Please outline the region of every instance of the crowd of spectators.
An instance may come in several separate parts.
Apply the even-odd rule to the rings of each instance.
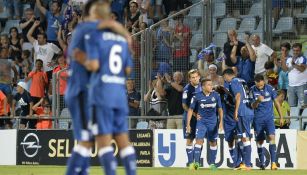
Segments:
[[[67,72],[62,72],[68,65],[65,59],[65,54],[70,41],[73,29],[82,19],[82,0],[35,0],[13,1],[6,0],[5,6],[10,11],[9,19],[19,20],[19,28],[15,27],[10,28],[9,34],[1,34],[0,41],[0,116],[50,116],[48,109],[52,103],[51,98],[52,74],[61,71],[58,78],[60,100],[63,105],[66,85]],[[140,105],[143,100],[149,103],[147,115],[154,116],[169,115],[178,117],[167,120],[150,120],[148,128],[182,128],[180,116],[184,112],[181,103],[183,86],[187,83],[186,76],[187,71],[191,68],[190,63],[192,30],[185,20],[185,12],[162,22],[154,28],[152,39],[153,43],[152,78],[148,85],[148,92],[142,92],[145,98],[141,99],[139,83],[140,67],[141,44],[140,37],[134,37],[132,44],[135,69],[134,75],[127,80],[127,97],[129,102],[130,116],[137,116],[141,115]],[[222,72],[226,67],[231,67],[237,72],[237,76],[245,80],[250,88],[254,83],[255,74],[264,74],[267,82],[279,90],[280,99],[283,103],[287,116],[288,107],[303,106],[307,104],[305,92],[307,88],[306,58],[302,56],[302,46],[299,42],[292,45],[288,43],[282,43],[279,50],[275,51],[261,41],[260,36],[246,34],[243,42],[239,40],[235,29],[228,31],[228,39],[223,48],[224,57],[217,57],[214,44],[201,51],[194,63],[202,77],[212,79],[215,86],[223,85]],[[158,21],[167,17],[192,4],[190,0],[112,0],[111,4],[112,10],[112,18],[122,23],[132,35],[149,27]],[[20,128],[50,128],[50,120],[25,119],[20,122]],[[16,121],[7,119],[0,122],[0,127],[10,128],[15,127]],[[21,10],[21,3],[29,4],[29,8]],[[46,121],[46,124],[37,124],[42,121]],[[136,122],[131,126],[137,126]],[[60,111],[64,108],[62,104]]]

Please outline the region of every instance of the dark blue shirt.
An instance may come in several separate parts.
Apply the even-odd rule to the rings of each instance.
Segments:
[[[264,88],[260,90],[255,86],[254,85],[251,89],[252,99],[253,102],[257,100],[259,96],[263,96],[264,98],[265,99],[261,102],[259,104],[257,108],[255,108],[255,119],[261,119],[274,118],[274,116],[273,111],[274,113],[273,105],[273,101],[277,96],[277,94],[275,90],[271,85],[265,84]]]
[[[129,103],[129,101],[133,102],[135,101],[139,101],[141,100],[141,96],[139,92],[135,91],[131,92],[133,93],[127,93],[128,101]],[[138,108],[136,108],[129,106],[129,116],[139,116],[140,114],[140,109]]]
[[[90,73],[86,70],[84,66],[75,61],[73,57],[73,53],[74,49],[80,49],[80,50],[85,52],[86,51],[84,38],[85,34],[89,33],[97,29],[98,21],[95,22],[84,22],[78,25],[77,26],[73,32],[71,41],[68,47],[69,68],[69,75],[70,75],[67,81],[67,87],[65,95],[70,96],[75,96],[79,94],[79,93],[83,91],[84,92],[88,90],[88,86],[89,78]]]
[[[244,59],[239,56],[237,58],[236,66],[238,70],[238,78],[242,78],[247,84],[250,88],[254,83],[254,78],[255,62],[251,61],[248,57],[248,59]]]
[[[209,94],[210,95],[205,95],[204,92],[199,92],[195,94],[191,100],[190,109],[191,109],[195,110],[197,107],[198,111],[198,113],[201,117],[201,121],[202,119],[205,123],[214,125],[216,124],[218,120],[217,115],[217,109],[222,107],[220,96],[217,92],[214,91]]]
[[[131,56],[126,39],[120,35],[107,31],[97,30],[88,35],[85,35],[86,43],[86,52],[90,60],[97,60],[99,63],[99,70],[91,74],[90,82],[90,86],[89,97],[91,105],[103,106],[111,108],[117,108],[128,109],[128,105],[126,93],[126,75],[125,71],[128,67],[132,68],[132,60]]]
[[[240,104],[238,112],[238,115],[242,117],[247,116],[252,116],[254,115],[254,111],[252,109],[250,105],[249,91],[247,87],[246,83],[243,79],[237,78],[233,78],[230,82],[230,91],[234,98],[234,104],[235,102],[235,95],[239,93],[241,97],[240,100]]]
[[[224,114],[223,118],[224,122],[235,122],[234,118],[235,104],[233,99],[235,98],[230,94],[225,93],[223,96],[222,102],[224,113]],[[224,87],[229,91],[230,91],[230,83],[229,83],[225,81],[224,83]]]
[[[183,90],[182,99],[182,104],[184,104],[189,107],[190,107],[191,100],[193,96],[197,93],[202,91],[201,86],[199,85],[195,86],[197,87],[192,86],[190,83],[186,85]],[[184,111],[184,118],[185,120],[187,116],[187,112],[185,111]],[[196,112],[197,111],[197,107],[194,111]]]
[[[30,94],[26,90],[21,94],[17,93],[14,97],[14,100],[16,100],[16,102],[20,105],[21,109],[21,114],[19,115],[23,116],[26,116],[30,114],[30,104],[32,101]]]

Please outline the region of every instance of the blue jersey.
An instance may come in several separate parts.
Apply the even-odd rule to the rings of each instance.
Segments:
[[[196,87],[192,86],[190,83],[186,85],[183,90],[182,99],[182,104],[184,104],[188,107],[190,107],[191,100],[193,96],[197,93],[202,91],[201,87],[200,85],[194,86]],[[184,111],[184,118],[185,120],[187,116],[187,112],[185,111]],[[193,110],[196,112],[197,110],[198,109]]]
[[[243,59],[239,56],[238,55],[237,60],[236,66],[238,70],[238,77],[244,79],[248,86],[249,87],[251,87],[254,82],[254,78],[255,62],[251,61],[248,57],[248,59]]]
[[[198,114],[202,117],[201,120],[202,120],[207,124],[209,124],[216,125],[217,121],[217,109],[222,107],[220,96],[217,92],[214,91],[209,94],[210,95],[206,95],[202,92],[199,92],[195,94],[192,98],[190,106],[190,109],[194,109],[192,110],[198,109]]]
[[[225,81],[224,84],[225,89],[227,89],[229,93],[230,94],[225,93],[223,96],[223,99],[221,99],[223,107],[224,113],[223,120],[226,122],[237,122],[234,119],[235,104],[233,99],[235,98],[231,95],[229,91],[230,91],[230,83],[229,83]]]
[[[264,98],[265,99],[261,102],[260,102],[258,106],[255,110],[255,119],[267,119],[267,117],[269,117],[273,118],[274,114],[272,113],[274,112],[273,107],[273,101],[277,96],[277,94],[275,90],[271,85],[265,84],[264,88],[260,90],[255,86],[251,87],[252,101],[254,101],[258,99],[258,96],[263,96]]]
[[[235,96],[239,93],[241,97],[240,100],[240,104],[238,112],[238,115],[243,117],[246,116],[253,116],[254,114],[254,112],[250,105],[249,89],[248,88],[245,81],[243,79],[237,78],[233,78],[230,82],[229,87],[230,85],[230,91],[234,98],[233,100],[235,100]]]
[[[89,77],[90,73],[86,70],[84,66],[75,61],[73,57],[73,53],[74,49],[80,49],[80,50],[85,52],[85,43],[84,38],[85,34],[87,34],[97,29],[98,21],[94,22],[84,22],[78,25],[74,30],[71,41],[68,47],[69,69],[69,75],[70,75],[67,81],[67,86],[66,95],[69,96],[74,96],[78,95],[81,91],[87,91],[88,87]]]
[[[119,35],[108,31],[96,30],[90,34],[85,36],[86,42],[86,52],[90,60],[99,60],[99,71],[92,73],[90,81],[90,89],[89,93],[90,105],[95,105],[108,107],[113,108],[127,108],[128,111],[125,80],[126,82],[126,75],[125,71],[127,67],[132,67],[132,60],[131,56],[126,39]]]

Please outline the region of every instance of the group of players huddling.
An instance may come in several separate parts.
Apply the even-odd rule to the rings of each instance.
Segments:
[[[119,154],[127,175],[136,175],[136,161],[135,150],[129,143],[127,119],[128,111],[128,104],[126,94],[125,78],[131,73],[132,61],[128,44],[132,42],[129,34],[122,25],[110,19],[110,5],[108,0],[89,0],[84,7],[84,22],[80,23],[74,30],[68,50],[68,55],[70,63],[69,71],[70,75],[68,82],[65,98],[68,107],[72,116],[74,137],[78,141],[78,145],[74,147],[72,154],[68,161],[66,175],[87,175],[89,170],[91,149],[96,139],[98,147],[98,154],[99,160],[104,169],[106,175],[116,175],[116,170],[117,162],[113,154],[112,139],[115,139],[117,145],[120,151]]]
[[[136,158],[134,149],[129,143],[128,130],[126,120],[128,112],[125,84],[125,77],[131,73],[132,62],[128,44],[131,40],[129,33],[118,23],[109,19],[110,9],[108,1],[98,0],[89,0],[85,6],[84,11],[85,21],[75,28],[68,50],[68,55],[70,59],[70,74],[65,99],[72,116],[74,136],[78,143],[74,148],[72,155],[68,162],[66,175],[88,175],[91,149],[95,139],[98,145],[98,153],[99,159],[104,168],[106,175],[115,175],[117,162],[114,157],[111,141],[114,138],[120,150],[120,156],[125,167],[127,175],[136,175]],[[185,110],[183,119],[184,129],[184,135],[186,139],[186,149],[189,167],[196,170],[200,165],[200,160],[204,138],[209,141],[210,148],[208,153],[210,158],[209,162],[210,168],[215,169],[215,162],[217,151],[217,139],[219,130],[224,130],[234,168],[242,170],[251,170],[251,139],[250,127],[253,122],[261,169],[265,169],[263,144],[267,135],[270,142],[269,150],[271,157],[271,169],[276,170],[276,156],[275,133],[273,110],[273,102],[281,118],[280,106],[276,98],[276,93],[272,86],[265,84],[263,75],[256,75],[255,80],[256,85],[248,89],[243,79],[236,78],[235,73],[232,69],[224,70],[223,75],[225,82],[224,87],[213,87],[211,79],[200,79],[199,72],[195,69],[188,71],[189,83],[184,89],[183,96],[183,106]],[[194,147],[194,139],[196,139]]]
[[[251,125],[254,125],[254,131],[260,163],[260,169],[265,170],[264,150],[263,145],[267,135],[269,142],[269,149],[271,161],[271,170],[277,170],[276,159],[275,128],[274,124],[273,103],[278,112],[280,118],[282,119],[280,105],[276,98],[277,94],[273,87],[265,83],[264,76],[259,74],[255,76],[255,85],[249,88],[243,79],[237,78],[234,70],[230,68],[223,70],[223,77],[225,81],[224,86],[213,87],[211,79],[204,79],[200,80],[200,75],[197,69],[189,70],[188,75],[190,83],[185,86],[183,94],[183,107],[185,111],[183,119],[184,131],[184,136],[186,139],[186,151],[188,159],[188,164],[190,169],[198,169],[200,165],[200,158],[205,137],[208,140],[210,148],[208,154],[209,159],[208,161],[210,169],[216,169],[215,161],[217,153],[217,143],[218,131],[224,130],[225,136],[225,140],[228,142],[229,152],[233,161],[233,166],[235,170],[250,170],[252,166],[251,161]],[[196,140],[193,147],[194,139]]]

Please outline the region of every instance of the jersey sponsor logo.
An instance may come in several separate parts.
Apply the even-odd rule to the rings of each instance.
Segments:
[[[39,143],[39,139],[37,135],[34,133],[30,133],[26,135],[23,140],[20,144],[21,145],[22,145],[24,153],[27,157],[31,158],[36,156],[40,148],[42,148],[42,147]]]
[[[101,78],[102,82],[107,83],[111,83],[125,85],[125,78],[123,77],[116,76],[112,75],[114,76],[107,75],[103,75]]]
[[[203,104],[203,103],[199,106],[202,108],[215,108],[216,107],[216,103],[207,104]]]

